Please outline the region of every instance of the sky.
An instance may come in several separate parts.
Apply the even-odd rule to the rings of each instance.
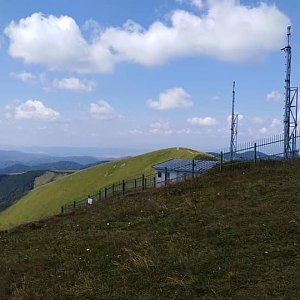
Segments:
[[[119,149],[125,156],[130,149],[136,152],[179,146],[205,151],[215,151],[230,145],[230,123],[228,119],[231,112],[232,84],[236,80],[236,111],[239,115],[238,142],[250,141],[281,133],[283,128],[285,61],[285,53],[281,50],[286,44],[286,27],[292,25],[292,86],[299,86],[300,40],[300,0],[267,0],[263,1],[245,0],[108,0],[43,0],[0,0],[0,148],[49,147],[92,147],[100,149]]]

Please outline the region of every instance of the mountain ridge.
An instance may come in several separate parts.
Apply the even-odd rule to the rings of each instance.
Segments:
[[[103,187],[121,180],[141,176],[143,173],[152,172],[152,165],[162,162],[171,158],[206,158],[211,156],[201,152],[185,148],[175,147],[154,151],[126,159],[122,159],[102,164],[86,169],[74,173],[58,180],[42,186],[28,193],[13,205],[4,211],[0,213],[0,228],[9,227],[28,221],[35,220],[59,213],[61,206],[72,201],[85,198],[89,194],[95,194]]]
[[[0,150],[0,169],[8,167],[13,165],[20,164],[24,164],[30,166],[47,163],[53,163],[61,161],[69,161],[83,165],[87,165],[91,164],[96,163],[103,160],[107,160],[108,159],[103,159],[90,156],[53,156],[46,154],[30,153],[19,151],[11,150],[13,151],[7,150]]]

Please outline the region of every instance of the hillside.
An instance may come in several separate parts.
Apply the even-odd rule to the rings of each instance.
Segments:
[[[26,225],[0,234],[0,247],[1,251],[0,294],[6,299],[188,299],[300,299],[300,213],[300,161],[293,164],[276,164],[265,162],[256,168],[243,167],[238,170],[226,170],[222,173],[208,173],[197,179],[177,185],[99,203],[88,209],[80,210],[72,214]]]
[[[168,148],[170,149],[160,150],[130,158],[120,160],[100,165],[74,173],[61,179],[38,188],[30,192],[24,197],[20,199],[17,203],[10,207],[0,214],[0,228],[10,227],[26,221],[35,220],[51,215],[59,213],[61,205],[72,201],[76,199],[81,199],[92,193],[96,193],[101,188],[107,185],[129,177],[139,176],[143,173],[150,172],[152,165],[175,157],[180,158],[207,157],[207,155],[193,150],[182,148]]]
[[[29,172],[25,174],[13,175],[0,175],[0,212],[12,204],[14,201],[23,196],[25,193],[34,188],[34,182],[36,178],[42,175],[45,171],[32,171],[34,172]]]
[[[48,183],[56,180],[68,174],[64,172],[38,171],[30,171],[25,173],[13,175],[0,175],[0,211],[4,210],[17,200],[21,198],[25,194],[29,191],[37,187]]]

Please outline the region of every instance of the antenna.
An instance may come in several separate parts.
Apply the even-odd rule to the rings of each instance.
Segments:
[[[234,158],[234,156],[237,150],[237,138],[238,120],[238,114],[235,114],[235,81],[233,81],[232,100],[232,106],[231,125],[231,130],[230,149],[230,159],[233,160]]]
[[[291,26],[287,26],[287,46],[282,49],[286,54],[286,67],[285,90],[285,97],[284,120],[283,119],[284,126],[284,157],[287,158],[292,157],[297,154],[296,151],[297,114],[298,108],[298,87],[291,87],[291,71],[292,51],[290,44],[291,30]]]

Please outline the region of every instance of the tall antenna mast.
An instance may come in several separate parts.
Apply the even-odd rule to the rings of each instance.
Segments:
[[[233,160],[234,158],[234,156],[237,150],[237,137],[238,119],[238,114],[235,114],[235,81],[233,81],[232,100],[232,106],[231,125],[231,130],[230,149],[230,159]]]
[[[291,30],[291,26],[287,26],[287,46],[282,49],[286,54],[286,67],[285,90],[285,97],[284,120],[283,119],[284,126],[284,157],[287,158],[294,156],[296,153],[297,120],[298,102],[298,87],[291,87],[291,67],[292,53],[290,44]]]

